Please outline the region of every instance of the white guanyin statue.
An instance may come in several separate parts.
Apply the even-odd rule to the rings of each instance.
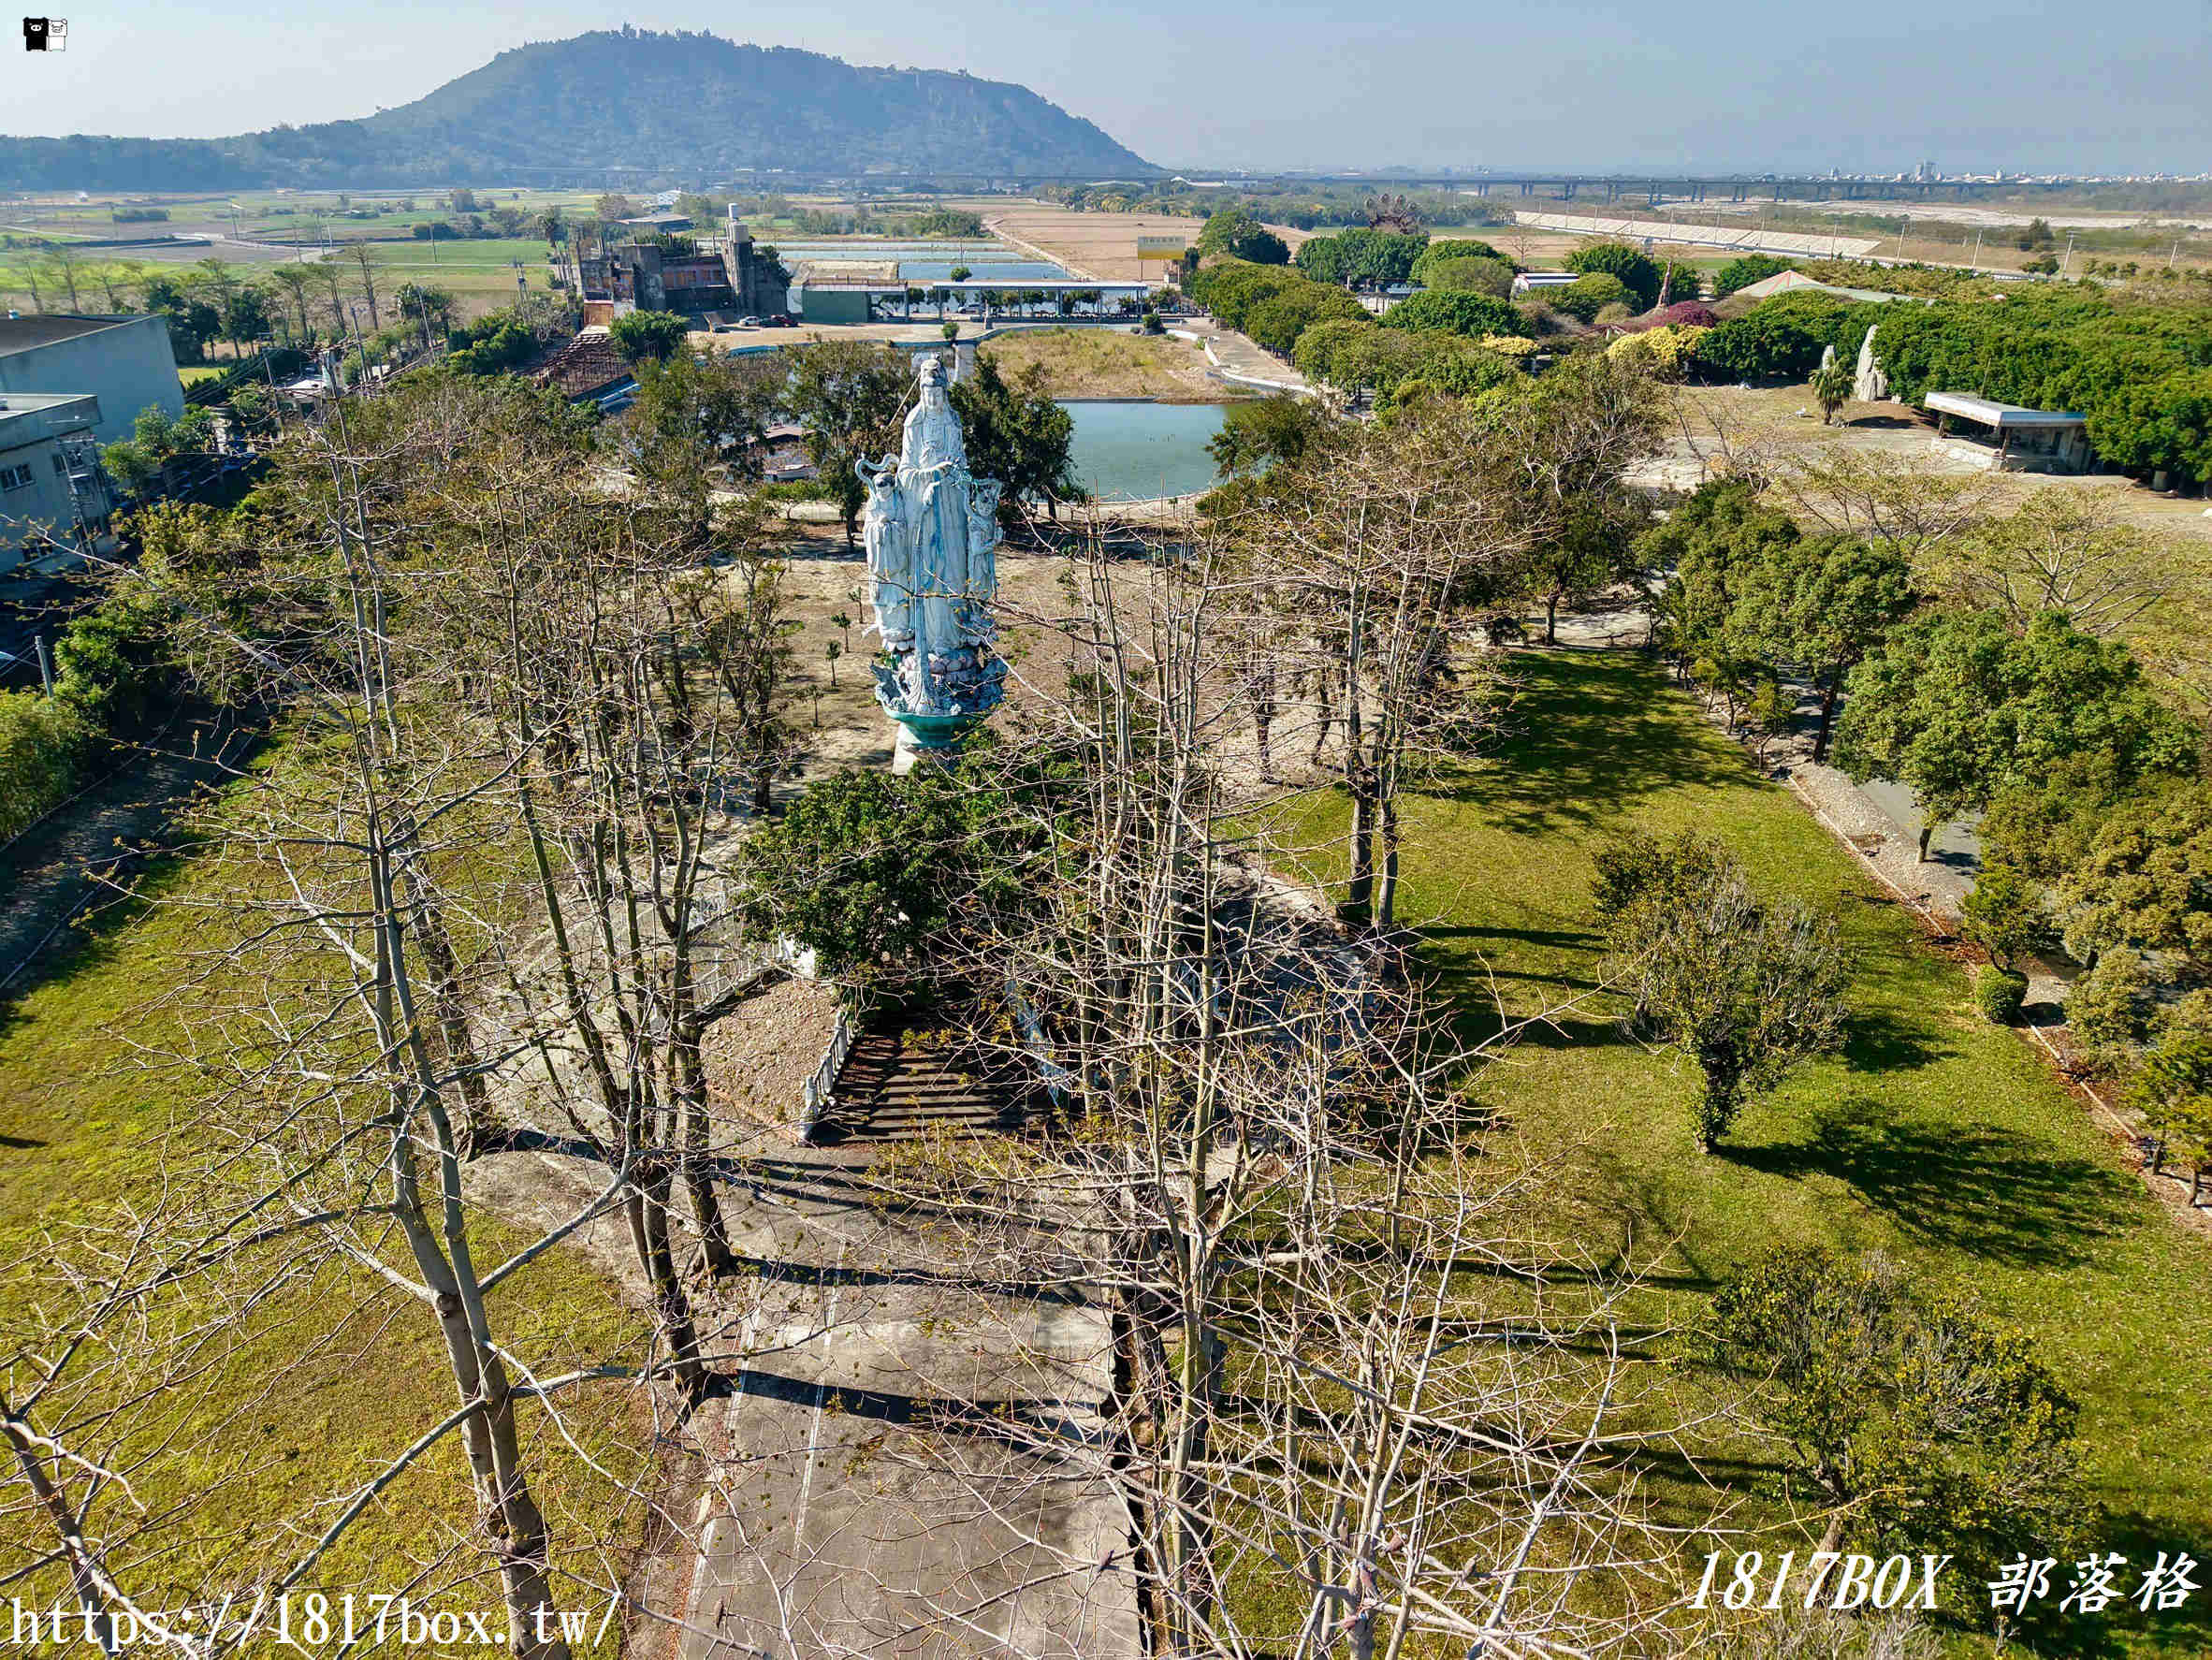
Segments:
[[[899,765],[910,764],[914,750],[946,748],[1002,697],[1006,667],[995,650],[997,513],[1002,486],[969,474],[958,415],[951,403],[941,359],[927,354],[917,362],[918,398],[904,425],[899,456],[858,467],[869,488],[863,519],[873,620],[882,649],[876,666],[879,701],[900,728]]]

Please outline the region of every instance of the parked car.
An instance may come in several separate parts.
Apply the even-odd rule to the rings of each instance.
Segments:
[[[791,314],[778,313],[764,319],[764,326],[774,328],[790,328],[796,327],[795,319]]]

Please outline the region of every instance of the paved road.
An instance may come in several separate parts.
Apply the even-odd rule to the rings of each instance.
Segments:
[[[1207,349],[1209,358],[1227,378],[1261,388],[1310,395],[1315,388],[1294,367],[1262,349],[1245,336],[1209,318],[1177,318],[1171,325],[1172,330],[1197,340]]]

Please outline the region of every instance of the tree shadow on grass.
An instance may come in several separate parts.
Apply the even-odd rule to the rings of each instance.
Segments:
[[[1820,1172],[1846,1182],[1915,1239],[2015,1267],[2066,1267],[2085,1260],[2093,1241],[2124,1231],[2134,1222],[2136,1191],[2122,1176],[2091,1160],[2053,1153],[2042,1144],[2006,1129],[1986,1126],[1938,1126],[1899,1121],[1892,1109],[1870,1098],[1855,1095],[1819,1113],[1811,1139],[1786,1146],[1724,1147],[1722,1155],[1745,1167],[1795,1179]]]
[[[1621,1036],[1598,971],[1600,938],[1590,929],[1569,925],[1527,928],[1447,925],[1421,927],[1421,961],[1433,993],[1452,1013],[1454,1036],[1469,1046],[1492,1041],[1510,1024],[1521,1023],[1517,1041],[1546,1047],[1570,1047],[1618,1041]],[[1559,1011],[1549,1020],[1530,1020],[1537,1011]]]
[[[1952,1051],[1929,1044],[1926,1027],[1882,1012],[1859,1012],[1850,1019],[1841,1057],[1848,1069],[1855,1072],[1887,1073],[1920,1068],[1949,1056]]]
[[[1745,761],[1710,735],[1704,724],[1681,706],[1662,669],[1632,654],[1563,651],[1516,653],[1512,664],[1521,690],[1491,764],[1444,781],[1432,794],[1477,808],[1506,831],[1523,835],[1610,823],[1644,796],[1679,788],[1742,786],[1754,780]]]
[[[1471,951],[1437,955],[1427,967],[1430,990],[1438,1006],[1449,1010],[1453,1038],[1469,1048],[1492,1041],[1512,1026],[1515,1042],[1551,1048],[1580,1047],[1623,1041],[1622,1029],[1598,994],[1598,982],[1570,973],[1546,973],[1535,968],[1504,968]],[[1532,1018],[1541,1010],[1557,1011],[1547,1018]]]

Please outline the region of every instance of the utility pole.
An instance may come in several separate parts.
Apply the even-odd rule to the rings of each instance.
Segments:
[[[2062,261],[2060,273],[2062,277],[2070,274],[2071,256],[2074,250],[2076,232],[2069,229],[2066,251]]]
[[[50,699],[53,693],[52,678],[49,657],[43,633],[38,633],[34,635],[35,648],[44,693]]]

